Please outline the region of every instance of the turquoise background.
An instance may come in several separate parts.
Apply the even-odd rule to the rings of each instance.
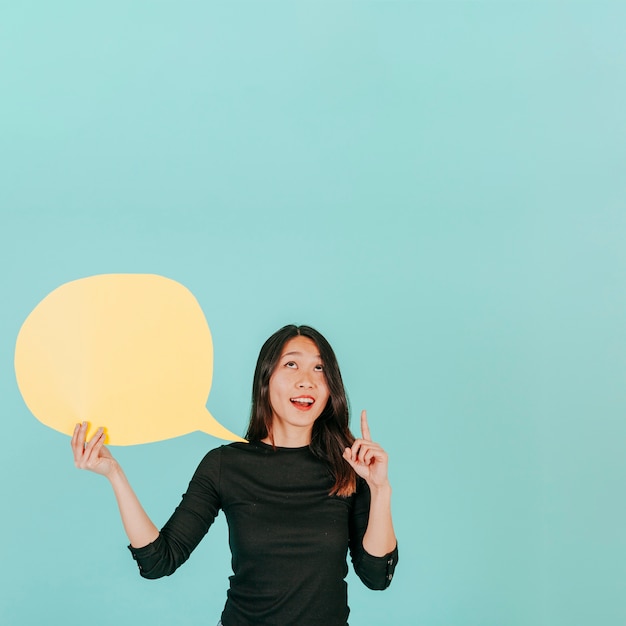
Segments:
[[[0,252],[3,299],[0,329],[2,421],[0,624],[214,625],[222,609],[230,571],[226,529],[222,517],[186,565],[172,577],[150,583],[137,575],[107,481],[74,469],[68,439],[32,418],[18,393],[13,370],[14,341],[25,317],[46,294],[66,281],[99,273],[149,271],[181,281],[197,296],[211,326],[215,347],[215,378],[207,407],[227,428],[244,433],[254,362],[262,341],[285,322],[309,323],[325,333],[338,353],[355,415],[367,407],[373,434],[389,451],[401,559],[393,586],[384,593],[370,592],[350,575],[351,625],[495,626],[622,626],[626,621],[625,387],[626,305],[626,7],[623,3],[435,2],[81,2],[5,2],[0,10]],[[221,441],[198,432],[166,442],[114,450],[156,524],[165,522],[202,455]]]

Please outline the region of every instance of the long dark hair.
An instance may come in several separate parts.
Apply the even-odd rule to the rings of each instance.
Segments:
[[[251,413],[246,438],[250,441],[259,441],[267,437],[272,440],[272,424],[273,412],[270,401],[269,381],[277,365],[286,342],[299,335],[311,339],[319,350],[327,385],[329,389],[329,398],[324,409],[313,425],[309,448],[314,455],[326,462],[335,481],[329,495],[349,496],[356,491],[356,475],[350,466],[342,457],[344,449],[352,445],[355,439],[349,428],[349,406],[338,363],[332,347],[320,332],[308,326],[287,325],[276,332],[263,344],[258,357],[253,380]]]

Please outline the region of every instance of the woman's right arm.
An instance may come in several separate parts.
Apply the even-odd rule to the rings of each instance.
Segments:
[[[141,548],[155,541],[159,535],[159,531],[145,512],[129,483],[121,467],[104,445],[105,435],[102,428],[98,430],[92,439],[86,444],[87,423],[76,424],[71,441],[76,468],[89,470],[105,476],[111,484],[116,498],[125,530],[131,545],[135,548]]]

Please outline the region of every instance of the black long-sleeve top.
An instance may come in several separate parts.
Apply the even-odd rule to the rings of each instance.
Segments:
[[[348,614],[346,575],[348,549],[356,573],[370,589],[384,589],[390,584],[398,557],[397,549],[383,557],[374,557],[363,550],[362,539],[367,527],[370,499],[369,489],[364,480],[358,478],[356,494],[347,498],[328,495],[334,481],[325,464],[314,456],[308,448],[274,448],[261,442],[229,444],[210,451],[200,463],[181,502],[154,542],[139,549],[129,547],[144,578],[156,578],[172,574],[185,561],[209,529],[220,509],[224,511],[228,522],[233,573],[225,607],[221,617],[224,626],[275,625],[322,626],[346,626]]]

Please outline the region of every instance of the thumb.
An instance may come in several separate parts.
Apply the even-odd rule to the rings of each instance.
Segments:
[[[356,468],[356,464],[352,459],[352,451],[350,447],[346,447],[344,450],[343,454],[343,458],[354,468]]]

